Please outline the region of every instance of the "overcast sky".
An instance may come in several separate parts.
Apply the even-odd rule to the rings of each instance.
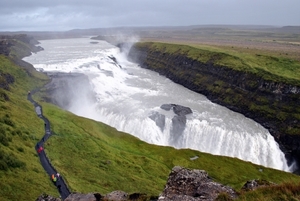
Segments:
[[[95,28],[125,26],[170,26],[193,25],[223,24],[228,25],[273,25],[277,26],[296,25],[300,26],[300,0],[0,0],[0,31],[19,31],[23,30],[30,31],[61,31],[79,28]]]

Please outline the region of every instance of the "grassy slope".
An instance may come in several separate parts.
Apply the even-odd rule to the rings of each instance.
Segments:
[[[295,175],[262,167],[236,159],[211,155],[191,150],[177,150],[173,148],[150,145],[130,135],[120,132],[104,124],[76,116],[53,105],[41,102],[38,93],[34,98],[40,102],[43,106],[45,116],[49,118],[54,133],[45,146],[46,153],[55,167],[66,179],[72,191],[105,193],[115,190],[123,190],[130,193],[139,192],[156,195],[162,191],[171,168],[176,165],[206,170],[212,178],[224,184],[229,185],[239,190],[246,180],[255,179],[265,179],[277,183],[299,181],[299,177]],[[3,56],[0,56],[0,70],[9,73],[15,77],[15,83],[11,85],[11,92],[5,91],[9,97],[9,101],[0,100],[0,109],[1,127],[5,129],[6,137],[12,139],[8,146],[0,145],[1,153],[7,153],[13,160],[25,163],[18,168],[11,167],[5,171],[0,169],[0,200],[33,200],[43,192],[57,196],[58,193],[42,168],[34,148],[35,143],[44,135],[43,123],[36,115],[30,102],[26,100],[27,91],[41,85],[46,82],[46,78],[41,74],[36,73],[36,77],[29,77],[25,71],[16,66]],[[13,122],[12,127],[2,121],[6,115]],[[189,157],[200,156],[197,160],[191,161]],[[263,169],[262,173],[259,169]]]
[[[38,86],[42,86],[45,82],[47,78],[43,75],[39,75],[42,80],[32,78],[28,76],[27,72],[14,65],[11,61],[0,54],[0,71],[8,73],[14,76],[15,80],[14,84],[10,85],[10,91],[5,91],[1,90],[9,96],[10,100],[8,101],[0,100],[0,116],[1,120],[0,125],[5,131],[7,138],[11,138],[11,142],[9,142],[9,146],[0,145],[1,153],[5,153],[10,156],[10,160],[18,160],[27,164],[25,167],[17,168],[12,168],[6,171],[0,170],[0,200],[31,200],[46,189],[49,189],[49,192],[55,193],[55,189],[51,189],[51,184],[48,180],[44,171],[38,161],[37,155],[34,149],[35,142],[43,136],[43,122],[37,118],[34,113],[32,104],[26,100],[27,95],[27,91]],[[4,116],[8,116],[12,123],[13,124],[9,125],[3,121]]]
[[[271,80],[275,81],[288,83],[300,86],[300,63],[299,61],[284,57],[273,56],[267,53],[261,54],[257,54],[255,50],[241,51],[241,48],[233,49],[234,48],[212,46],[202,45],[193,45],[173,44],[154,42],[143,42],[136,45],[143,46],[147,46],[159,51],[173,54],[177,53],[185,55],[188,57],[205,63],[210,61],[212,58],[214,64],[228,66],[236,70],[242,71],[251,72],[260,76],[267,80]]]

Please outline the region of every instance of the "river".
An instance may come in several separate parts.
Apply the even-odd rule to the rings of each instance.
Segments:
[[[23,59],[32,64],[37,70],[47,72],[82,73],[88,77],[94,93],[94,99],[85,93],[86,86],[76,87],[75,91],[81,95],[70,97],[71,103],[66,109],[75,114],[102,122],[135,136],[149,143],[165,146],[172,146],[176,148],[189,148],[217,155],[223,155],[238,158],[268,167],[291,172],[284,155],[277,143],[268,131],[256,122],[224,107],[211,102],[204,96],[191,91],[154,72],[141,68],[136,64],[128,61],[125,54],[120,52],[118,48],[104,41],[100,41],[96,44],[92,44],[90,38],[78,38],[74,39],[42,40],[40,45],[46,49]],[[161,109],[162,104],[172,104],[184,106],[191,109],[192,113],[179,118],[172,110]],[[176,117],[180,126],[176,126]]]

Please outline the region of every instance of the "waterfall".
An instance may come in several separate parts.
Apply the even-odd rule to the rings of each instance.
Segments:
[[[128,61],[118,48],[101,41],[96,45],[90,43],[88,38],[80,39],[61,39],[41,41],[41,45],[46,50],[23,59],[33,64],[36,69],[41,69],[46,72],[82,73],[89,79],[88,83],[76,81],[67,85],[70,104],[64,108],[78,115],[96,120],[112,126],[121,131],[127,132],[149,143],[165,146],[172,146],[178,149],[183,148],[188,148],[213,154],[234,157],[261,165],[286,171],[290,171],[284,155],[275,140],[266,129],[252,120],[240,114],[211,102],[204,96],[191,91],[154,72],[141,68],[137,65]],[[184,108],[188,108],[192,111],[185,114],[176,114],[174,107]],[[88,89],[94,92],[94,98],[90,98],[85,92]],[[170,106],[174,109],[167,110],[163,105]],[[61,95],[53,98],[61,99]],[[59,94],[66,94],[65,90]],[[81,91],[79,95],[74,93]]]

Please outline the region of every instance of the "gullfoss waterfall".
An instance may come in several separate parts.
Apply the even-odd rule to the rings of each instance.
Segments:
[[[176,148],[189,148],[218,155],[222,155],[239,158],[243,160],[269,167],[286,171],[291,171],[282,152],[274,139],[266,129],[252,120],[219,105],[212,103],[204,96],[191,91],[154,72],[141,68],[137,64],[129,62],[124,54],[116,47],[109,44],[104,41],[100,41],[96,44],[91,44],[89,38],[61,39],[41,41],[41,45],[45,50],[24,59],[33,65],[38,70],[51,73],[63,73],[67,76],[83,73],[89,82],[76,82],[58,90],[63,90],[60,95],[68,91],[68,104],[59,106],[78,115],[97,120],[112,126],[121,131],[129,133],[149,143],[166,146],[172,146]],[[61,103],[60,96],[55,96],[56,101]],[[93,92],[93,96],[91,96],[87,89]]]

